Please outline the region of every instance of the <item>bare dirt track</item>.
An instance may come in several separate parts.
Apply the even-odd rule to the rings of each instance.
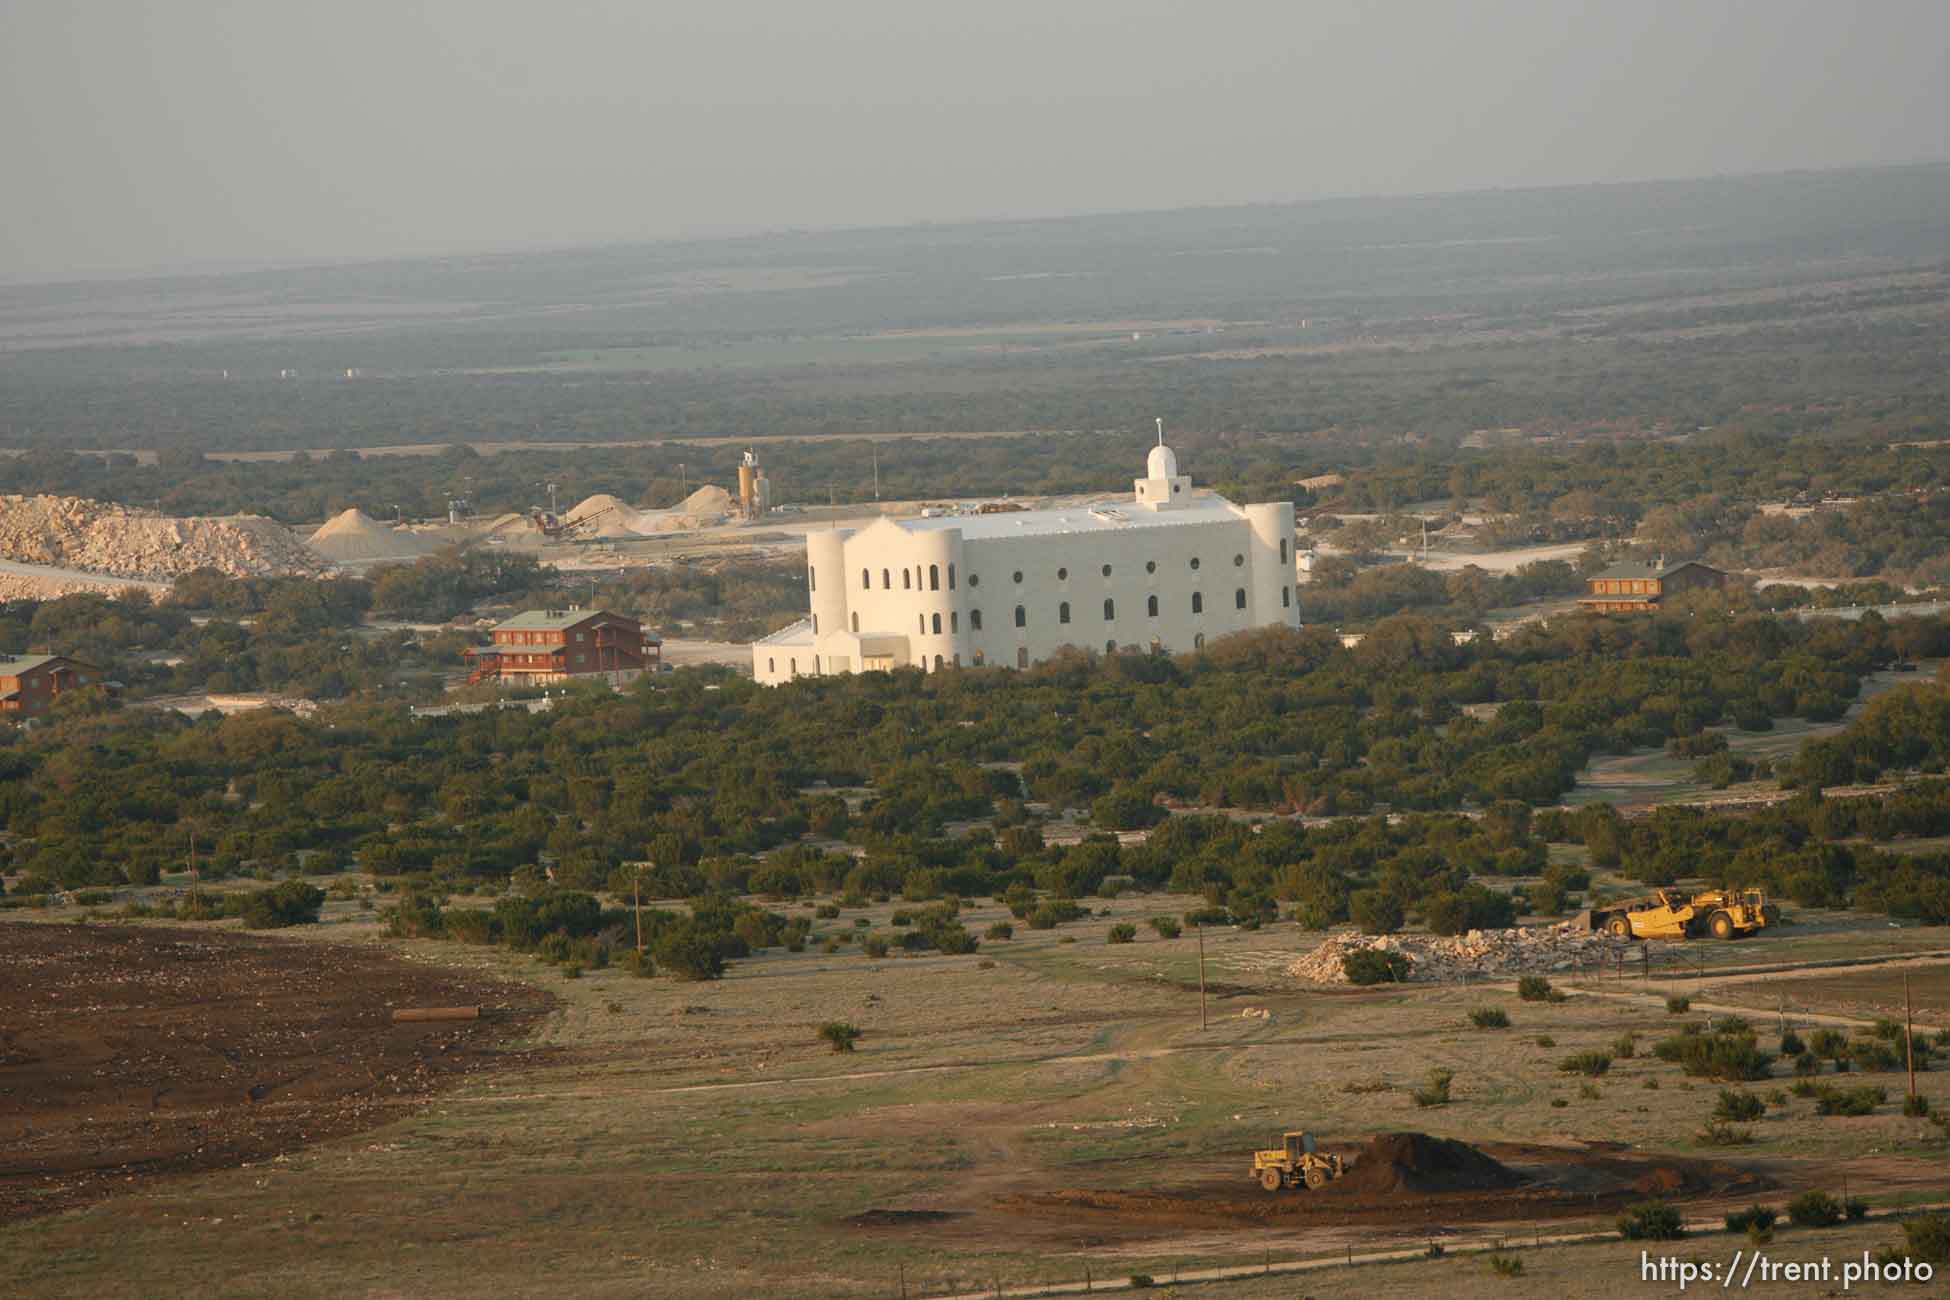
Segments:
[[[1774,1184],[1762,1175],[1724,1162],[1631,1152],[1600,1142],[1583,1149],[1504,1143],[1476,1146],[1414,1133],[1380,1134],[1361,1149],[1347,1151],[1347,1176],[1318,1190],[1263,1193],[1241,1176],[1145,1191],[1066,1189],[999,1197],[994,1206],[1006,1213],[1060,1216],[1078,1225],[1157,1229],[1491,1223],[1516,1220],[1535,1221],[1586,1216],[1654,1195],[1678,1200],[1763,1190]]]
[[[474,1072],[520,1061],[505,1045],[553,1003],[547,993],[357,949],[227,932],[92,925],[3,924],[0,932],[0,1221],[72,1207],[159,1176],[238,1165],[379,1124],[406,1104]],[[480,1005],[485,1018],[473,1022],[392,1024],[393,1006]]]

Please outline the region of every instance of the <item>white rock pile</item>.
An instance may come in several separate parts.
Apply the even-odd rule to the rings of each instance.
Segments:
[[[235,577],[318,574],[328,567],[298,536],[277,522],[262,516],[197,517],[177,518],[131,511],[123,506],[71,497],[0,495],[0,558],[124,577],[166,580],[205,566]]]
[[[1561,972],[1592,966],[1626,945],[1569,922],[1552,925],[1483,931],[1473,930],[1461,936],[1402,935],[1368,936],[1353,932],[1337,933],[1285,968],[1290,976],[1315,983],[1348,984],[1342,963],[1347,953],[1363,949],[1397,952],[1410,960],[1409,980],[1432,982],[1533,973]]]

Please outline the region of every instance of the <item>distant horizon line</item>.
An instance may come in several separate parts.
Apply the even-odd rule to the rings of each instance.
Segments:
[[[1098,218],[1308,206],[1323,203],[1450,198],[1499,193],[1518,194],[1805,176],[1904,171],[1950,167],[1950,156],[1901,162],[1781,168],[1748,172],[1723,172],[1529,184],[1493,184],[1449,190],[1411,190],[1321,194],[1295,198],[1273,198],[1161,207],[1107,208],[1008,216],[924,218],[890,222],[738,227],[730,224],[704,231],[555,243],[512,244],[492,242],[433,251],[197,260],[187,262],[35,271],[0,271],[0,288],[241,275],[264,272],[359,267],[406,263],[581,253],[634,248],[733,243],[750,240],[1078,221]]]

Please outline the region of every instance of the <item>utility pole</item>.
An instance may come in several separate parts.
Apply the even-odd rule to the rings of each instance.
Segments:
[[[633,896],[635,916],[636,944],[636,951],[640,960],[644,949],[640,889],[642,868],[638,866],[633,876]]]
[[[873,471],[873,486],[874,498],[877,503],[880,499],[880,483],[878,473],[877,442],[872,445]]]
[[[1198,945],[1198,966],[1200,998],[1201,1031],[1205,1030],[1207,1026],[1205,966],[1202,924],[1196,924],[1195,929]]]
[[[1905,970],[1904,975],[1905,1003],[1905,1042],[1908,1079],[1908,1096],[1913,1100],[1916,1095],[1914,1048],[1913,1039],[1913,1007],[1911,996],[1909,971]]]

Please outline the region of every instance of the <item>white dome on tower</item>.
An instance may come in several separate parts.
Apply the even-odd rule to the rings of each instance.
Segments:
[[[1161,443],[1150,450],[1147,460],[1147,477],[1151,479],[1170,479],[1178,476],[1178,468],[1174,452],[1167,446]]]

